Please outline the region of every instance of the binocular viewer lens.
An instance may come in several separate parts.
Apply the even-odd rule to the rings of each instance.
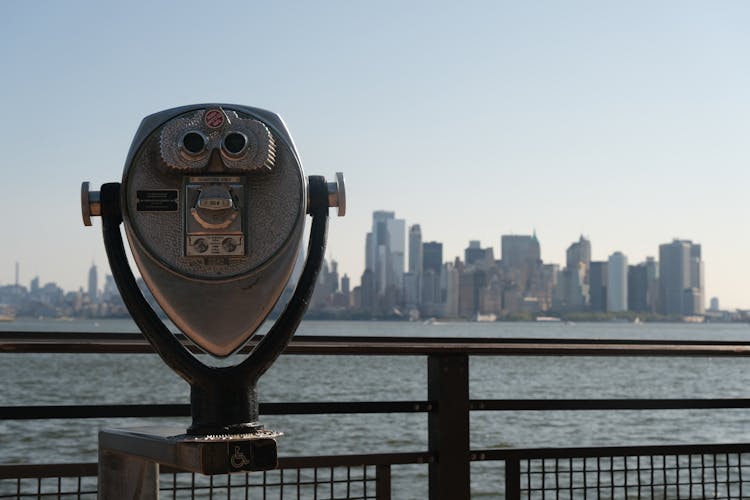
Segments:
[[[163,125],[158,135],[159,145],[159,153],[167,169],[178,172],[202,173],[208,171],[214,172],[231,171],[239,173],[260,172],[271,170],[276,162],[278,136],[268,128],[270,124],[256,118],[228,108],[216,108],[204,110],[199,110],[176,117]]]
[[[178,147],[190,157],[198,156],[207,151],[208,139],[204,134],[198,131],[188,131],[181,137]],[[246,135],[240,132],[230,132],[224,136],[221,142],[221,152],[230,157],[236,158],[242,156],[244,153],[249,141]]]
[[[182,136],[180,147],[190,155],[197,155],[205,151],[207,139],[201,132],[191,131]]]
[[[228,153],[233,156],[237,156],[241,155],[247,144],[247,138],[241,133],[237,132],[233,132],[226,135],[223,141],[223,149]]]

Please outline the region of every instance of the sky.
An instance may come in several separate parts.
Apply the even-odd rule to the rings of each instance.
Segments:
[[[3,191],[0,201],[4,234],[0,248],[0,284],[14,283],[15,262],[20,262],[20,282],[25,285],[35,276],[69,290],[82,286],[93,261],[104,274],[107,268],[99,220],[86,229],[80,220],[80,183],[120,182],[128,148],[142,117],[171,107],[202,102],[236,103],[272,110],[283,117],[297,145],[306,175],[346,175],[348,215],[331,220],[327,255],[357,284],[364,267],[364,240],[375,210],[392,210],[409,225],[420,223],[424,241],[443,241],[446,261],[461,255],[470,240],[479,240],[500,258],[500,234],[538,234],[544,262],[565,264],[565,249],[582,234],[591,240],[593,260],[603,260],[621,250],[633,264],[658,255],[658,246],[678,237],[702,244],[707,297],[718,296],[722,308],[750,308],[750,211],[746,194],[750,185],[750,3],[740,1],[526,2],[325,1],[317,2],[80,2],[4,2],[0,22],[0,94]]]

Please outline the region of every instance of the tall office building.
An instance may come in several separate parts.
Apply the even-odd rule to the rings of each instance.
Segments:
[[[471,240],[468,247],[464,251],[464,261],[467,266],[475,266],[486,269],[495,266],[493,248],[482,248],[479,240]]]
[[[422,275],[423,271],[423,253],[421,228],[419,224],[415,224],[409,228],[408,247],[408,272],[403,275],[404,301],[407,306],[416,306],[420,304],[421,300]]]
[[[559,264],[541,264],[541,278],[540,289],[537,295],[539,302],[540,310],[547,310],[553,305],[554,292],[558,284],[560,273],[560,268]]]
[[[87,293],[90,300],[93,304],[97,301],[98,295],[97,291],[98,285],[98,277],[97,268],[93,262],[88,274],[88,288]]]
[[[378,295],[384,295],[387,283],[390,265],[389,259],[390,249],[390,240],[388,231],[387,220],[395,218],[395,213],[386,211],[374,211],[373,216],[372,231],[368,234],[367,239],[370,245],[368,258],[370,262],[367,268],[373,271],[374,292]]]
[[[115,281],[112,275],[106,274],[103,287],[102,296],[103,300],[108,301],[112,301],[114,298],[119,296],[119,292]]]
[[[359,288],[359,303],[355,305],[362,310],[369,313],[375,313],[377,306],[377,297],[375,291],[374,274],[371,269],[365,269],[361,276],[360,282],[361,284]]]
[[[414,224],[409,229],[409,242],[408,271],[417,275],[421,274],[423,266],[422,239],[421,228],[419,224]]]
[[[536,234],[530,236],[526,235],[501,235],[501,257],[503,265],[507,268],[521,268],[527,265],[531,262],[535,263],[540,260],[540,246]]]
[[[441,283],[441,277],[443,266],[443,250],[442,243],[434,242],[424,242],[422,246],[423,250],[423,265],[421,295],[421,304],[424,306],[429,306],[442,302]],[[428,309],[434,309],[434,307],[428,307]]]
[[[647,310],[652,313],[658,312],[657,311],[659,280],[660,273],[659,272],[659,262],[653,257],[647,257],[647,258],[644,264],[646,268],[646,277],[648,285],[647,288]]]
[[[646,261],[633,266],[629,266],[628,273],[628,310],[636,312],[656,312],[656,298],[658,294],[658,286],[659,268],[658,264],[653,257],[648,257]]]
[[[619,312],[626,311],[628,307],[628,268],[627,257],[620,252],[616,252],[609,256],[607,267],[608,274],[607,283],[607,311],[612,312]]]
[[[447,317],[458,317],[460,276],[458,271],[453,263],[446,263],[443,269],[443,273],[444,288],[446,292],[445,297],[445,301],[443,309],[443,315]]]
[[[487,285],[487,273],[483,270],[475,268],[466,268],[459,275],[459,290],[458,315],[463,318],[472,320],[476,319],[480,309],[481,290]]]
[[[687,316],[704,314],[705,308],[704,264],[701,259],[701,246],[688,240],[681,240],[675,239],[670,243],[659,245],[659,292],[658,309],[660,313],[667,315],[674,315]]]
[[[406,247],[406,242],[405,238],[406,230],[405,220],[401,219],[389,219],[386,224],[389,235],[390,245],[390,275],[388,279],[388,284],[393,286],[400,290],[402,286],[403,274],[405,269]]]
[[[366,250],[365,254],[366,268],[372,271],[375,290],[376,294],[380,296],[385,295],[387,289],[395,289],[400,291],[405,262],[405,221],[401,219],[395,219],[395,212],[383,211],[374,211],[372,229],[366,236]]]
[[[345,273],[341,278],[341,292],[343,300],[344,306],[347,308],[351,307],[352,304],[351,300],[350,277]]]
[[[442,243],[431,241],[433,242],[424,242],[422,246],[423,250],[423,273],[431,269],[435,274],[440,275],[443,264],[443,248]]]
[[[627,281],[628,285],[628,310],[635,312],[644,312],[648,311],[647,295],[648,289],[647,270],[644,264],[628,265]]]
[[[407,272],[403,274],[403,291],[402,300],[404,305],[410,308],[417,306],[421,303],[417,277],[413,272]]]
[[[590,306],[591,311],[596,312],[607,312],[607,293],[608,263],[605,261],[591,261],[589,269],[589,284]]]
[[[372,232],[368,232],[366,235],[365,244],[365,269],[370,269],[368,270],[374,271],[375,267],[374,252],[374,236]]]
[[[571,244],[566,251],[566,267],[569,269],[576,269],[582,265],[584,270],[584,284],[589,282],[588,276],[591,259],[591,245],[590,241],[581,235],[578,242]]]
[[[563,310],[576,311],[586,310],[590,303],[589,270],[590,266],[591,246],[588,240],[581,236],[578,241],[571,244],[566,250],[566,267],[560,274],[555,294],[556,302],[556,308]]]
[[[539,285],[541,270],[540,245],[535,233],[531,235],[501,235],[501,260],[502,266],[508,276],[519,288],[522,294],[535,290]]]
[[[472,265],[478,262],[483,260],[485,256],[485,251],[481,247],[480,241],[476,240],[471,240],[468,247],[464,251],[464,261],[467,266]]]
[[[349,276],[346,273],[342,276],[341,281],[341,289],[342,293],[346,295],[348,297],[350,293],[350,280]]]

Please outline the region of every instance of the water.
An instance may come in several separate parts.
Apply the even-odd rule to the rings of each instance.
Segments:
[[[472,398],[614,398],[749,397],[746,378],[748,360],[736,358],[476,357],[470,358],[470,393]],[[744,410],[681,410],[673,411],[504,412],[471,412],[471,447],[478,448],[732,442],[747,442],[750,438],[750,414]],[[189,387],[154,355],[74,354],[0,354],[1,405],[128,403],[187,403]],[[425,357],[349,356],[282,356],[259,383],[260,400],[279,402],[385,400],[426,400],[426,361]],[[491,337],[724,340],[750,341],[750,328],[744,324],[675,324],[451,323],[437,324],[374,322],[304,322],[297,333],[308,335]],[[286,433],[279,443],[281,455],[426,451],[427,426],[425,414],[387,415],[263,416],[266,426]],[[1,463],[96,461],[96,435],[100,428],[158,424],[154,419],[97,419],[78,421],[0,421]],[[20,321],[0,325],[5,330],[136,332],[130,320],[49,322]],[[426,466],[394,467],[395,498],[420,498],[426,481]],[[473,496],[496,495],[500,488],[501,464],[479,463],[472,464]],[[187,419],[168,419],[165,423],[187,427]]]

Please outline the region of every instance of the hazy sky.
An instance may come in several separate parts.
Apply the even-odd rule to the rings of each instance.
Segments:
[[[82,285],[92,260],[107,269],[99,220],[92,229],[82,227],[79,200],[80,181],[91,180],[93,185],[120,180],[127,150],[142,117],[165,108],[199,102],[239,103],[273,110],[283,116],[300,150],[306,174],[346,173],[349,215],[331,222],[328,253],[357,284],[364,265],[364,238],[374,209],[392,210],[409,224],[420,223],[424,239],[442,241],[446,260],[461,254],[471,238],[493,247],[498,259],[500,234],[538,234],[544,262],[564,263],[566,247],[582,234],[590,238],[595,261],[621,250],[632,264],[658,254],[658,245],[677,237],[703,244],[707,297],[718,296],[723,307],[750,307],[750,246],[748,192],[750,185],[750,2],[574,2],[191,2],[4,2],[0,22],[2,182],[3,235],[0,250],[0,283],[14,282],[14,262],[20,261],[22,285],[37,275],[71,290]]]

